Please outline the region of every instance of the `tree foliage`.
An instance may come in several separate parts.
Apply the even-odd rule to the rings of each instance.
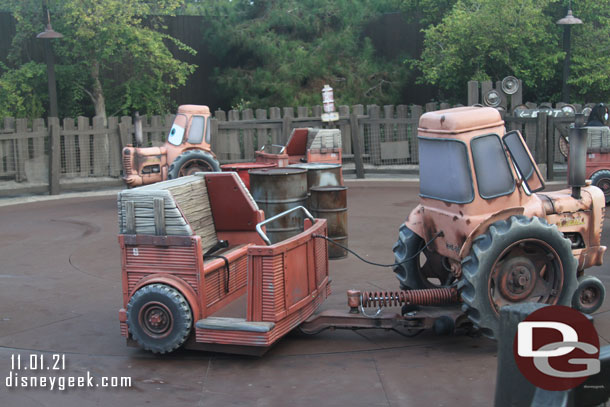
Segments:
[[[173,57],[167,45],[173,42],[180,50],[194,51],[185,45],[163,33],[162,16],[172,14],[182,3],[178,0],[162,0],[153,2],[144,0],[57,0],[50,3],[53,28],[65,36],[60,40],[52,40],[57,56],[58,85],[61,113],[78,114],[82,102],[86,100],[91,102],[96,115],[105,117],[107,110],[109,114],[129,113],[136,109],[149,113],[165,112],[173,108],[169,95],[171,89],[183,85],[195,67]],[[9,60],[10,66],[3,70],[2,83],[8,85],[16,77],[14,71],[22,70],[22,64],[32,58],[23,52],[29,48],[25,45],[44,27],[40,0],[3,0],[6,8],[12,11],[17,21],[17,30]],[[12,87],[20,87],[15,82]],[[120,69],[120,75],[114,73]]]
[[[420,60],[415,62],[424,74],[422,79],[443,89],[450,95],[463,95],[468,80],[499,80],[508,75],[513,75],[521,79],[529,93],[541,99],[550,98],[557,92],[556,81],[558,77],[560,65],[564,55],[559,45],[559,29],[550,13],[558,0],[458,0],[441,22],[426,29],[424,49]]]
[[[391,103],[397,100],[401,88],[408,76],[408,69],[399,60],[387,61],[377,55],[369,39],[362,36],[364,26],[389,8],[390,2],[374,0],[233,0],[215,0],[202,3],[202,10],[208,22],[204,33],[222,63],[215,72],[215,80],[220,87],[231,96],[231,105],[254,107],[312,105],[321,103],[321,88],[328,82],[335,90],[335,100],[337,104],[368,103]]]
[[[570,78],[571,94],[580,99],[579,101],[608,102],[610,93],[610,0],[598,0],[594,1],[583,1],[573,2],[574,14],[583,20],[583,25],[572,26],[572,47],[573,53]]]

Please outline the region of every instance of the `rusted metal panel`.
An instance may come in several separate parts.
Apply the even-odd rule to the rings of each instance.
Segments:
[[[307,198],[307,170],[295,168],[270,168],[250,171],[251,195],[268,218],[299,206],[304,206]],[[296,211],[271,223],[267,227],[267,235],[272,243],[279,242],[298,234],[303,230],[303,215],[301,211]]]
[[[319,218],[327,219],[328,237],[347,248],[348,240],[347,191],[347,187],[343,186],[328,187],[315,187],[311,189],[311,194],[309,202],[309,206],[314,217]],[[328,250],[330,259],[337,259],[347,257],[347,251],[340,247],[331,243]]]

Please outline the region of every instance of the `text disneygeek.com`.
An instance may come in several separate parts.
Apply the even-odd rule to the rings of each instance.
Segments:
[[[66,354],[30,354],[26,355],[18,354],[12,354],[10,358],[10,371],[4,380],[4,384],[7,389],[44,389],[62,391],[69,389],[84,388],[127,388],[131,387],[131,377],[103,376],[98,377],[92,376],[90,372],[86,371],[83,375],[61,375],[66,369]],[[47,375],[43,375],[46,371]]]

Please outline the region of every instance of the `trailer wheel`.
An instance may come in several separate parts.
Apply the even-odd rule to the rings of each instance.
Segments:
[[[141,288],[134,293],[127,306],[127,324],[131,335],[141,347],[154,353],[164,353],[174,351],[184,343],[190,334],[192,326],[192,313],[188,303],[183,295],[175,288],[162,284],[151,284]]]
[[[555,225],[550,225],[543,219],[512,215],[509,219],[493,223],[485,233],[475,238],[469,255],[462,260],[463,277],[458,286],[467,316],[487,336],[495,339],[499,328],[499,311],[503,306],[525,302],[536,302],[545,304],[570,306],[577,286],[576,276],[577,262],[573,256],[570,241],[561,234]]]
[[[605,288],[602,282],[596,277],[590,275],[586,276],[582,276],[578,278],[578,287],[574,293],[572,303],[573,308],[579,311],[587,314],[591,314],[599,309],[603,303],[605,298]]]
[[[199,150],[187,150],[178,156],[171,164],[168,171],[168,179],[174,179],[180,177],[194,174],[197,172],[220,172],[221,170],[218,162],[210,153]]]
[[[601,170],[594,173],[591,178],[592,185],[596,186],[604,192],[606,205],[610,202],[610,170]]]
[[[449,285],[453,276],[443,265],[443,258],[436,253],[425,250],[419,255],[411,259],[425,244],[424,240],[403,224],[400,228],[398,241],[394,244],[393,249],[396,266],[393,269],[400,283],[401,289],[413,289],[436,288]]]

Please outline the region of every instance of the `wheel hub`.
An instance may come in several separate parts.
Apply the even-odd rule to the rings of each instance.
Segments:
[[[511,301],[520,301],[528,297],[532,292],[536,284],[536,277],[537,275],[534,264],[528,259],[524,257],[516,257],[507,261],[502,268],[499,277],[499,291],[502,296]]]
[[[592,287],[589,287],[581,292],[580,300],[581,298],[581,303],[585,305],[589,305],[593,304],[597,301],[598,297],[598,294],[596,289]]]
[[[171,331],[173,324],[173,322],[170,311],[165,304],[158,302],[150,302],[141,309],[139,317],[141,326],[146,333],[151,337],[160,338],[167,336]]]

